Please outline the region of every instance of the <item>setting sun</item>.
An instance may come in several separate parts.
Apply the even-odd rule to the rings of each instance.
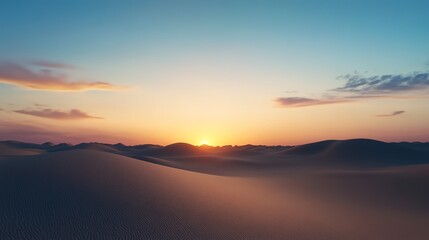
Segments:
[[[207,140],[202,140],[199,145],[201,146],[204,145],[210,145],[209,141]]]
[[[264,0],[184,0],[180,1],[130,0],[66,0],[62,1],[0,0],[0,239],[172,239],[312,239],[350,239],[429,240],[429,192],[422,189],[429,189],[429,0]]]

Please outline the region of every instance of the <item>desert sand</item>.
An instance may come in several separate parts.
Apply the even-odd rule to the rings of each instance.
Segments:
[[[150,145],[127,146],[120,144],[85,143],[76,145],[62,144],[34,144],[11,141],[0,142],[0,239],[292,239],[306,239],[310,240],[327,239],[410,239],[419,240],[429,239],[429,145],[422,143],[387,143],[365,139],[326,141],[299,146],[282,147],[256,146],[197,147],[182,142],[166,146]]]

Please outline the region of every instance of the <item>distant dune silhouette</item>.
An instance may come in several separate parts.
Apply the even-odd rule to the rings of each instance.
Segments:
[[[400,144],[388,143],[367,139],[352,139],[339,141],[331,140],[313,143],[295,147],[284,151],[281,155],[288,156],[298,156],[302,158],[306,158],[306,160],[300,159],[303,164],[307,163],[313,166],[321,166],[334,167],[334,166],[363,168],[384,167],[399,165],[405,165],[425,163],[429,162],[427,151],[421,148],[413,147],[414,144]]]
[[[119,150],[115,148],[115,146],[103,144],[97,143],[82,143],[77,145],[69,147],[70,151],[72,149],[82,149],[93,150],[97,151],[106,152],[119,153]]]
[[[39,154],[42,152],[40,150],[31,148],[23,148],[17,147],[15,143],[7,142],[0,142],[0,151],[1,155],[8,156],[28,155],[34,155]]]
[[[334,143],[337,142],[334,140],[327,140],[325,141],[317,142],[293,147],[293,148],[288,149],[282,153],[289,154],[295,154],[300,155],[302,154],[307,155],[320,154],[322,153]]]
[[[179,155],[193,155],[198,153],[198,147],[195,146],[187,143],[174,143],[161,148],[157,148],[147,152],[150,154],[155,155],[170,155],[174,156]]]
[[[427,223],[429,219],[429,143],[388,143],[367,139],[347,140],[331,140],[297,146],[267,146],[253,145],[213,147],[177,143],[165,146],[147,144],[131,146],[121,144],[83,143],[75,145],[46,143],[38,144],[10,141],[0,142],[0,233],[0,239],[222,239],[282,239],[303,240],[342,239],[359,240],[364,239],[423,240],[429,238]]]

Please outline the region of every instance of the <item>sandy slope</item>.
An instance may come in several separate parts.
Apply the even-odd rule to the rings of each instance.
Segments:
[[[222,176],[190,171],[152,163],[102,151],[98,148],[70,150],[30,156],[2,157],[0,163],[0,239],[317,239],[429,239],[429,231],[427,227],[429,207],[429,165],[400,166],[371,170],[318,170],[303,168],[292,170],[286,167],[260,168],[253,166],[247,169],[247,175]],[[206,158],[217,163],[204,165],[206,169],[213,167],[218,171],[222,164],[229,166],[230,157],[224,156],[220,159]],[[189,168],[197,161],[197,157],[189,160],[176,159],[176,167]],[[234,160],[247,160],[244,156]]]
[[[36,155],[42,153],[43,151],[38,149],[34,149],[28,148],[24,149],[22,148],[18,148],[9,144],[4,142],[0,142],[0,156],[9,156],[28,155]]]

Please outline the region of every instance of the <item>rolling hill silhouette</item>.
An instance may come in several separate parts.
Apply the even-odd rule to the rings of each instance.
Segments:
[[[39,154],[44,151],[43,150],[36,148],[25,147],[21,147],[22,144],[20,143],[14,142],[16,143],[10,142],[0,142],[0,155],[7,156],[29,155],[34,155]]]
[[[69,147],[69,149],[67,150],[80,149],[91,150],[104,152],[119,153],[119,150],[115,148],[115,146],[98,143],[82,143],[77,145]]]
[[[429,162],[428,153],[418,149],[396,144],[383,142],[369,139],[352,139],[350,140],[331,140],[313,143],[295,147],[282,152],[282,156],[299,156],[303,163],[316,166],[324,166],[331,167],[335,166],[342,167],[359,167],[366,168],[377,167],[375,168],[402,165],[409,165],[427,163]]]
[[[199,147],[184,143],[161,146],[148,144],[132,146],[121,144],[84,143],[75,145],[65,144],[36,144],[11,141],[0,142],[0,239],[27,239],[31,240],[52,239],[282,239],[305,240],[342,239],[358,240],[363,239],[429,239],[429,233],[427,229],[429,192],[429,157],[423,143],[387,143],[366,139],[332,140],[292,147],[251,145],[216,147],[205,146]]]
[[[6,141],[0,142],[0,155],[31,155],[46,152],[53,152],[80,149],[113,153],[161,164],[187,169],[193,169],[192,164],[200,167],[205,165],[216,166],[218,172],[223,170],[218,167],[223,166],[225,171],[229,166],[242,165],[253,165],[258,164],[265,167],[278,167],[282,165],[298,167],[324,167],[333,168],[337,167],[344,168],[380,168],[394,166],[429,163],[429,145],[425,143],[389,143],[368,139],[351,139],[349,140],[327,140],[293,147],[285,146],[260,146],[251,145],[218,147],[204,146],[196,146],[185,143],[176,143],[165,146],[149,144],[130,146],[122,144],[84,143],[73,145],[63,143],[55,145],[51,143],[37,144],[14,141]]]
[[[195,146],[187,143],[175,143],[163,147],[161,148],[151,150],[153,151],[148,151],[147,154],[150,154],[156,156],[166,156],[189,155],[193,155],[198,153],[198,147]]]

